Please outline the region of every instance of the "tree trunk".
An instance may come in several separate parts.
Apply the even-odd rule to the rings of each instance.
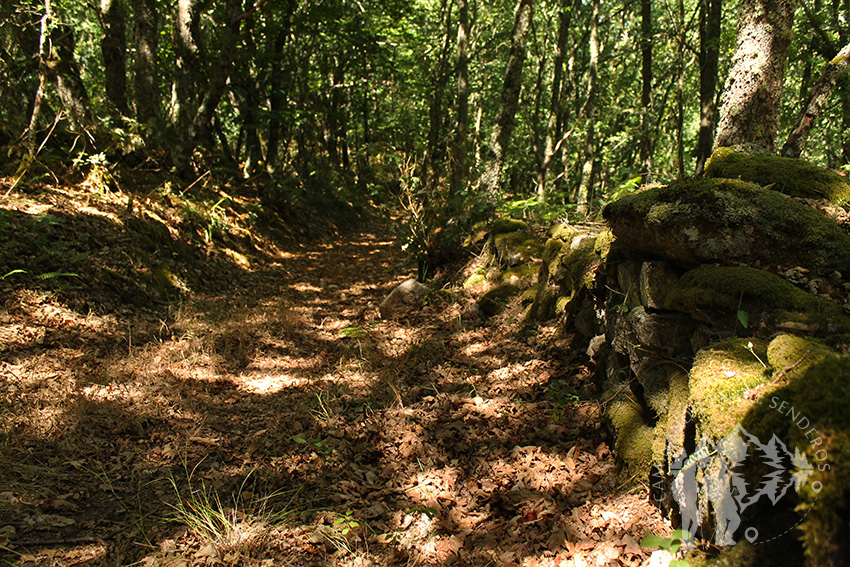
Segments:
[[[212,120],[219,102],[225,90],[235,55],[239,30],[241,23],[239,16],[241,12],[241,0],[227,0],[224,15],[224,31],[219,48],[219,56],[213,67],[208,86],[192,122],[189,133],[189,138],[194,145],[203,145],[212,148]]]
[[[176,69],[172,89],[173,96],[171,102],[172,111],[171,118],[172,131],[179,134],[188,130],[195,112],[197,103],[197,86],[196,75],[199,66],[198,55],[199,48],[195,39],[199,34],[200,13],[199,0],[178,0],[176,16],[173,33],[175,64]]]
[[[522,71],[526,55],[526,37],[533,14],[533,0],[520,0],[515,11],[515,20],[512,33],[511,45],[500,104],[486,156],[484,170],[479,183],[479,192],[491,208],[494,209],[500,195],[501,175],[506,151],[513,131],[522,83]]]
[[[564,64],[572,12],[570,9],[559,12],[559,27],[555,53],[549,117],[546,132],[546,138],[543,156],[538,173],[538,197],[545,203],[548,199],[548,180],[549,170],[552,162],[559,155],[563,141],[561,138],[562,134],[562,123],[560,119],[563,112],[562,94],[564,78]]]
[[[118,113],[125,116],[129,115],[129,108],[127,96],[126,51],[126,28],[124,0],[100,0],[100,12],[103,30],[103,36],[100,42],[100,46],[104,64],[104,82],[107,97]]]
[[[456,71],[457,75],[457,121],[453,149],[453,158],[450,182],[450,197],[454,197],[460,193],[467,180],[469,167],[468,160],[469,94],[468,47],[469,17],[467,0],[458,0],[457,63]]]
[[[432,82],[433,88],[429,105],[429,127],[428,136],[421,174],[421,187],[429,192],[437,181],[441,167],[440,161],[442,153],[439,146],[442,138],[443,110],[443,96],[449,75],[447,71],[451,32],[451,7],[447,0],[442,0],[441,11],[441,23],[445,17],[445,34],[436,64],[432,70]]]
[[[652,175],[652,142],[651,138],[653,74],[652,69],[652,47],[653,33],[651,0],[641,0],[641,38],[640,43],[642,60],[641,73],[642,82],[641,99],[641,127],[640,150],[641,174],[644,183],[649,182]]]
[[[699,47],[700,113],[700,124],[696,152],[696,175],[702,175],[706,163],[711,154],[714,141],[714,132],[716,105],[715,106],[721,29],[722,0],[700,0],[699,19],[699,33],[700,43]]]
[[[595,135],[596,97],[598,74],[599,52],[598,26],[599,14],[599,0],[593,0],[593,10],[591,18],[590,42],[589,47],[590,51],[588,97],[585,107],[585,115],[588,122],[588,127],[585,140],[584,155],[580,182],[576,194],[575,201],[578,205],[577,210],[578,214],[587,214],[592,193],[593,166],[595,157]]]
[[[685,117],[684,102],[684,79],[685,71],[684,67],[686,44],[686,34],[685,11],[684,0],[678,0],[677,5],[678,19],[677,54],[677,69],[678,77],[677,81],[676,112],[676,162],[678,179],[685,179],[684,135],[684,121]]]
[[[781,154],[786,157],[798,158],[801,154],[811,129],[816,121],[823,107],[826,103],[837,81],[847,70],[850,63],[850,44],[846,44],[841,50],[826,66],[819,79],[812,89],[810,94],[796,123],[782,149]]]
[[[794,0],[743,0],[737,34],[736,48],[721,104],[720,116],[715,147],[724,147],[751,142],[772,152],[779,121],[779,107],[784,82],[788,52],[793,32]]]
[[[134,39],[135,43],[134,78],[136,119],[142,124],[147,126],[147,139],[160,139],[160,100],[157,79],[157,67],[156,58],[158,42],[158,17],[155,0],[132,0],[134,17]]]
[[[76,43],[73,26],[52,21],[50,0],[44,0],[44,7],[47,26],[50,30],[48,44],[43,44],[41,53],[42,63],[46,66],[47,74],[53,81],[64,108],[68,113],[73,128],[79,131],[87,131],[94,125],[89,98],[75,56]]]
[[[273,39],[273,56],[271,65],[269,102],[271,114],[268,125],[267,158],[267,171],[274,172],[279,153],[279,149],[283,135],[283,121],[282,116],[289,97],[290,81],[288,80],[291,75],[290,68],[292,63],[288,60],[286,51],[291,35],[292,18],[297,5],[297,0],[289,0],[286,5],[286,9],[281,29]]]

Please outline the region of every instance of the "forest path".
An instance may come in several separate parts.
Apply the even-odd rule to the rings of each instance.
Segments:
[[[47,329],[41,341],[4,360],[3,375],[19,384],[20,401],[0,473],[13,480],[0,491],[0,505],[13,553],[2,556],[20,565],[123,564],[139,560],[145,565],[640,565],[648,553],[637,544],[645,533],[665,530],[644,491],[617,492],[615,467],[587,370],[553,345],[551,327],[517,334],[516,313],[509,311],[485,324],[471,325],[460,316],[466,299],[459,292],[435,291],[425,309],[397,322],[379,319],[377,303],[409,273],[387,237],[364,231],[282,252],[276,262],[233,278],[227,293],[202,295],[186,301],[165,320],[150,312],[76,319],[70,311],[35,298],[10,310],[6,322],[23,328],[34,321]]]

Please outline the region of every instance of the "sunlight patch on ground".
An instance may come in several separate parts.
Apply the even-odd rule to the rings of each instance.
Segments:
[[[287,389],[300,387],[311,383],[307,379],[286,374],[279,374],[281,375],[240,376],[238,380],[239,383],[238,388],[243,391],[255,394],[266,395],[278,393]]]

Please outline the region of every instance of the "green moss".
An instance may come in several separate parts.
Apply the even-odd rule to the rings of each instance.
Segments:
[[[560,264],[554,279],[565,288],[573,292],[577,291],[583,287],[594,288],[596,270],[602,261],[600,257],[595,251],[595,245],[594,240],[587,240],[574,250],[567,251],[560,257]]]
[[[745,261],[760,260],[767,263],[800,265],[821,270],[850,270],[850,236],[836,223],[811,208],[791,200],[780,194],[740,180],[702,178],[684,181],[626,196],[606,206],[603,213],[617,237],[632,246],[682,262],[701,263],[734,259]]]
[[[611,246],[615,239],[612,231],[610,229],[603,231],[596,237],[594,243],[594,250],[601,258],[604,262],[607,258],[610,252]]]
[[[754,397],[749,394],[769,381],[770,374],[762,363],[767,358],[766,345],[763,341],[746,339],[733,339],[717,343],[698,352],[689,375],[689,383],[692,412],[700,424],[703,434],[715,439],[723,438],[742,422],[755,403]],[[752,353],[747,346],[752,343]]]
[[[495,237],[495,236],[507,233],[526,232],[526,233],[530,232],[529,225],[523,221],[515,219],[505,218],[495,220],[490,227],[489,232],[491,236]]]
[[[550,263],[558,257],[565,248],[565,244],[561,241],[554,238],[549,238],[544,245],[543,258],[544,262]]]
[[[502,233],[494,236],[493,241],[496,257],[502,262],[507,263],[512,255],[513,257],[517,249],[524,245],[530,239],[527,234],[513,232],[511,233]]]
[[[775,381],[781,379],[785,382],[792,382],[807,371],[809,367],[830,355],[831,351],[825,344],[813,339],[787,334],[776,336],[768,345],[767,354],[767,362],[772,367]]]
[[[463,289],[482,289],[486,287],[488,283],[485,273],[474,273],[465,280],[463,284]]]
[[[502,284],[507,284],[516,286],[520,288],[525,289],[537,283],[538,275],[540,271],[540,263],[525,264],[509,269],[502,274],[501,279]]]
[[[581,233],[576,229],[567,224],[557,224],[550,227],[547,231],[550,238],[557,239],[567,243],[571,242],[574,237]]]
[[[479,306],[481,310],[485,315],[490,316],[495,315],[502,311],[508,302],[514,297],[520,293],[520,289],[512,285],[503,285],[492,290],[484,294],[479,301]]]
[[[834,319],[840,323],[846,319],[840,306],[834,303],[816,298],[772,273],[748,267],[722,267],[711,266],[694,269],[684,274],[667,296],[666,307],[687,312],[716,311],[734,316],[739,309],[747,312],[752,320],[754,316],[779,310],[807,314],[814,323],[821,317]]]
[[[618,456],[624,463],[629,471],[635,473],[642,470],[646,470],[653,459],[656,434],[654,428],[648,426],[642,419],[642,409],[637,402],[621,391],[608,405],[608,415],[616,432],[615,450]]]
[[[556,315],[560,315],[564,312],[566,308],[573,296],[572,294],[568,296],[560,296],[556,299],[555,304],[555,308],[554,310]]]
[[[800,159],[786,158],[767,153],[752,155],[735,151],[730,148],[720,148],[713,153],[706,167],[706,177],[739,179],[756,183],[765,186],[773,184],[773,190],[795,197],[821,199],[827,199],[838,206],[850,201],[850,181],[845,177],[828,169],[820,167]]]
[[[847,410],[850,405],[850,355],[832,355],[811,366],[787,391],[792,395],[791,404],[797,412],[811,421],[811,428],[792,427],[792,446],[805,448],[809,462],[815,468],[800,492],[802,501],[798,508],[805,518],[801,526],[807,560],[809,565],[834,565],[835,554],[847,549],[846,533],[850,496],[846,488],[850,485],[850,414]]]
[[[533,285],[535,286],[530,287],[524,291],[521,295],[521,303],[525,305],[532,303],[535,299],[538,289],[538,285]]]

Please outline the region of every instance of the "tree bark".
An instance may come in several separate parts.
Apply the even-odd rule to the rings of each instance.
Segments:
[[[469,17],[467,0],[457,0],[458,21],[457,42],[456,46],[457,56],[456,76],[457,84],[457,120],[453,148],[453,157],[450,184],[450,197],[454,197],[460,193],[467,180],[469,167],[468,146],[469,114],[469,85],[468,52]]]
[[[297,0],[288,0],[280,31],[276,36],[271,36],[273,57],[271,65],[269,101],[271,113],[268,125],[267,152],[266,162],[267,170],[271,173],[275,171],[281,140],[284,136],[283,130],[284,126],[283,115],[289,97],[290,83],[289,79],[291,75],[290,68],[292,62],[288,60],[286,51],[290,40],[293,15],[297,6]]]
[[[562,125],[561,118],[563,105],[562,96],[564,77],[564,65],[572,11],[564,10],[559,13],[559,27],[553,66],[553,76],[549,114],[543,156],[538,173],[538,195],[541,201],[546,202],[548,198],[548,177],[551,164],[559,155],[562,143]]]
[[[172,98],[171,103],[172,111],[170,119],[172,130],[176,133],[185,132],[189,127],[197,105],[197,85],[196,74],[199,69],[199,48],[196,39],[199,35],[200,13],[199,0],[178,0],[173,32],[175,63],[176,70],[172,87]]]
[[[500,195],[501,177],[505,156],[515,123],[522,83],[522,72],[526,54],[526,38],[533,14],[533,0],[520,0],[515,11],[515,19],[512,34],[511,45],[499,109],[491,135],[485,161],[484,171],[479,182],[479,192],[490,207],[494,208]]]
[[[124,0],[100,0],[100,13],[103,31],[103,36],[100,42],[101,53],[104,61],[104,84],[107,97],[118,113],[125,116],[130,115],[127,94],[126,39],[126,25]]]
[[[716,107],[715,103],[716,95],[721,28],[722,0],[700,0],[699,19],[699,64],[700,124],[696,152],[696,176],[702,175],[707,161],[711,154],[714,141],[714,131]]]
[[[686,34],[685,11],[684,0],[678,0],[677,5],[678,19],[677,54],[677,69],[678,77],[677,81],[676,106],[676,162],[678,179],[685,179],[684,135],[684,122],[685,118],[684,101],[684,80],[685,71],[684,67],[686,44]]]
[[[212,146],[212,120],[219,102],[225,90],[235,55],[239,30],[241,23],[239,16],[241,12],[241,0],[227,0],[224,13],[224,31],[219,48],[219,56],[214,65],[207,88],[192,122],[189,133],[189,138],[196,145]]]
[[[652,175],[652,142],[651,138],[653,77],[652,66],[652,45],[653,33],[651,0],[641,0],[641,36],[640,43],[642,64],[641,69],[642,86],[641,95],[641,127],[640,150],[641,174],[644,183],[649,182]]]
[[[724,89],[715,147],[724,147],[751,142],[772,152],[779,121],[779,108],[787,64],[787,56],[793,33],[794,0],[743,0],[737,34],[737,41],[731,69]]]
[[[155,0],[132,0],[134,17],[134,40],[135,44],[134,75],[134,82],[135,94],[134,99],[137,121],[147,126],[147,140],[161,138],[160,127],[160,100],[157,77],[158,17]]]
[[[443,101],[445,89],[449,75],[447,71],[451,32],[451,7],[448,0],[442,0],[441,9],[441,24],[445,18],[444,24],[445,32],[442,45],[435,65],[432,70],[432,82],[433,88],[429,105],[429,127],[428,136],[421,174],[421,187],[429,192],[439,177],[442,153],[440,147],[442,136],[443,114]]]
[[[593,10],[591,18],[590,45],[589,43],[590,52],[588,96],[585,108],[585,113],[588,123],[584,151],[584,159],[582,167],[580,182],[576,193],[577,213],[582,214],[588,213],[592,190],[593,167],[595,156],[595,142],[596,96],[598,76],[599,50],[598,28],[599,12],[599,0],[593,0]]]
[[[798,118],[795,126],[790,133],[782,149],[781,156],[796,158],[800,157],[810,132],[829,97],[839,78],[845,74],[850,64],[850,44],[846,44],[841,50],[826,66],[817,82],[812,88],[808,98]]]

